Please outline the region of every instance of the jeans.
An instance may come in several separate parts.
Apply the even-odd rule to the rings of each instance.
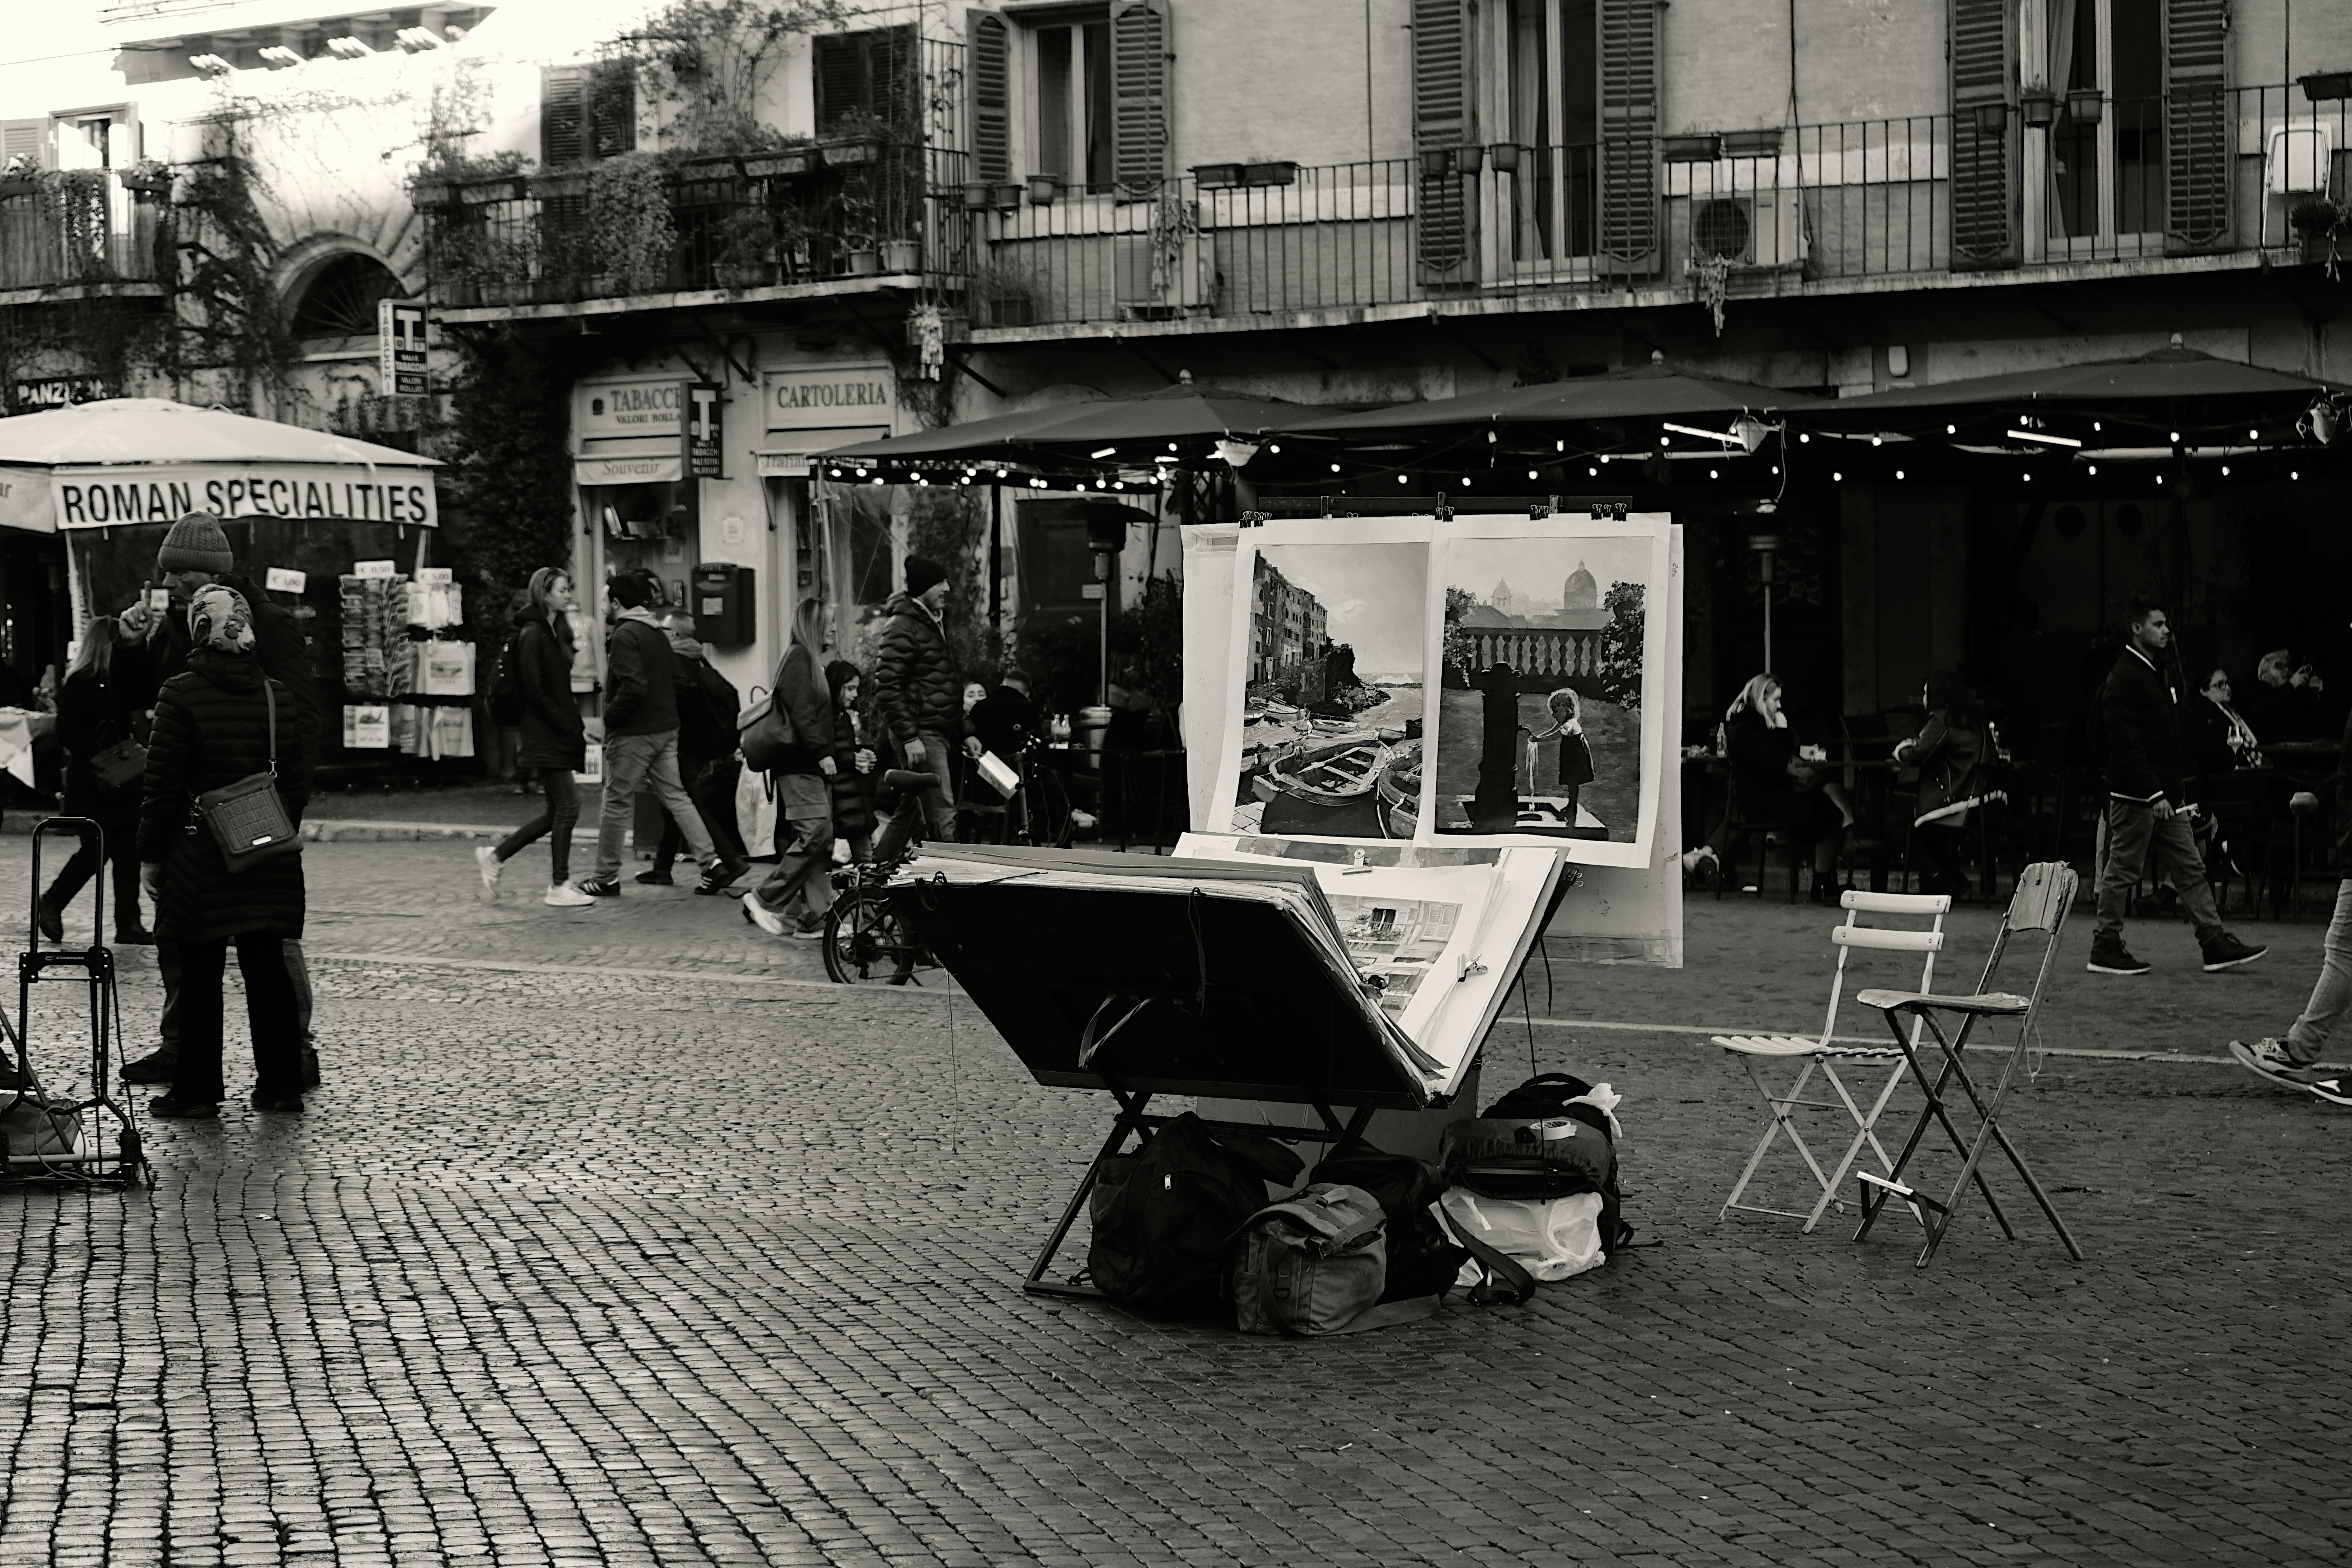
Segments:
[[[918,793],[906,791],[873,847],[876,859],[891,861],[904,851],[919,819],[929,838],[932,843],[946,844],[954,840],[955,817],[950,776],[950,748],[945,738],[932,732],[919,732],[917,737],[925,751],[921,763],[906,764],[910,770],[931,773],[937,787]]]
[[[2124,902],[2147,868],[2159,881],[2169,878],[2201,945],[2223,935],[2223,928],[2189,820],[2177,813],[2159,820],[2151,805],[2112,799],[2107,804],[2105,848],[2098,878],[2094,933],[2095,947],[2121,942]]]
[[[676,729],[646,735],[608,736],[604,743],[604,780],[594,874],[598,881],[614,881],[619,872],[635,797],[642,784],[649,781],[658,799],[679,827],[697,863],[708,870],[720,862],[709,833],[680,780]]]
[[[134,931],[141,927],[141,893],[135,842],[137,820],[136,815],[101,819],[106,843],[106,859],[110,871],[110,895],[113,928],[118,932]],[[46,907],[62,912],[100,870],[100,858],[96,839],[83,838],[39,901]]]
[[[777,776],[780,815],[775,829],[780,851],[777,866],[750,895],[772,913],[785,914],[796,894],[806,894],[811,915],[823,913],[823,879],[830,867],[835,836],[830,813],[830,784],[823,775],[785,773]]]
[[[572,770],[568,767],[545,767],[536,770],[546,805],[541,812],[499,844],[494,852],[502,864],[543,835],[551,837],[551,885],[568,880],[571,837],[579,815],[579,801]]]
[[[740,764],[730,759],[696,764],[693,776],[687,781],[689,797],[695,802],[704,825],[719,853],[739,861],[749,860],[749,853],[735,822],[735,796]],[[656,868],[667,873],[684,844],[682,833],[675,818],[667,818],[655,858]]]
[[[2324,940],[2322,970],[2307,1005],[2286,1036],[2289,1053],[2298,1064],[2307,1065],[2317,1060],[2335,1028],[2352,1004],[2352,878],[2341,881],[2333,916]]]
[[[179,1100],[215,1103],[223,1100],[224,978],[227,951],[234,942],[245,986],[248,1024],[255,1057],[256,1093],[265,1098],[297,1098],[302,1090],[297,1000],[287,965],[284,939],[258,931],[212,942],[184,942],[176,944],[181,979],[180,1044],[173,1093]]]
[[[184,942],[158,942],[156,947],[159,971],[166,992],[159,1021],[159,1039],[165,1049],[177,1050],[183,1040],[184,986]],[[312,1040],[313,994],[302,944],[299,939],[279,939],[288,988],[293,1003],[299,1043],[307,1047]]]

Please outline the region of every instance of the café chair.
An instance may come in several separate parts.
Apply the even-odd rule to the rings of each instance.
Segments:
[[[1717,836],[1722,847],[1716,897],[1719,902],[1727,887],[1734,882],[1742,841],[1753,839],[1757,852],[1757,870],[1754,880],[1759,900],[1764,891],[1769,847],[1777,840],[1788,848],[1790,863],[1789,902],[1796,903],[1804,858],[1791,835],[1780,827],[1748,820],[1742,815],[1736,784],[1727,778],[1725,822]]]
[[[1895,1168],[1874,1131],[1904,1074],[1905,1054],[1896,1048],[1841,1039],[1836,1032],[1849,956],[1855,950],[1922,954],[1921,993],[1932,986],[1936,956],[1944,946],[1943,919],[1952,904],[1948,896],[1853,891],[1841,895],[1846,921],[1829,932],[1836,954],[1828,1010],[1820,1037],[1717,1036],[1712,1040],[1740,1062],[1768,1110],[1768,1121],[1717,1217],[1738,1211],[1799,1218],[1809,1234],[1838,1196],[1846,1174],[1866,1145],[1875,1152],[1881,1170]],[[1740,1201],[1776,1141],[1785,1137],[1819,1188],[1819,1198],[1806,1214]],[[1793,1112],[1801,1109],[1843,1111],[1853,1131],[1842,1154],[1828,1170],[1802,1137]],[[1766,1079],[1766,1064],[1789,1059],[1804,1063],[1786,1092],[1776,1090]],[[1860,924],[1856,917],[1864,913],[1927,921],[1924,929]],[[1817,1075],[1836,1099],[1803,1098]],[[1863,992],[1856,1001],[1888,993]],[[1841,1076],[1842,1065],[1854,1084]]]
[[[1924,982],[1919,991],[1864,990],[1855,999],[1884,1016],[1900,1057],[1899,1075],[1906,1068],[1926,1098],[1900,1153],[1883,1175],[1858,1171],[1862,1217],[1854,1240],[1864,1240],[1889,1199],[1900,1199],[1923,1226],[1927,1239],[1914,1265],[1924,1268],[1948,1234],[1956,1206],[1973,1184],[2009,1240],[2015,1233],[1979,1168],[1989,1145],[1998,1145],[2075,1261],[2084,1255],[2021,1152],[2000,1125],[2000,1114],[2029,1047],[2064,923],[2077,890],[2077,874],[2064,863],[2038,863],[2023,868],[1975,994],[1936,995]],[[1941,1200],[1924,1192],[1906,1176],[1931,1123],[1940,1126],[1963,1161],[1958,1173]],[[1973,1030],[1985,1019],[2015,1025],[1989,1095],[1962,1061]],[[1990,991],[2013,939],[2021,936],[2041,938],[2038,965],[2030,995]],[[1965,1139],[1953,1119],[1950,1089],[1957,1083],[1977,1121],[1974,1134]],[[1923,1028],[1935,1041],[1943,1061],[1931,1081],[1918,1048]],[[1945,1032],[1949,1019],[1958,1020],[1954,1033]]]

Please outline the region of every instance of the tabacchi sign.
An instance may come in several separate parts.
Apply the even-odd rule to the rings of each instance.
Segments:
[[[896,405],[895,375],[887,364],[818,367],[768,372],[762,381],[767,431],[884,425],[889,424]]]

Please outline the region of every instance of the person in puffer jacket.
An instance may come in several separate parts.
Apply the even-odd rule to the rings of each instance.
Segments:
[[[906,591],[890,602],[891,616],[881,635],[871,674],[877,713],[899,752],[901,767],[931,774],[936,786],[920,792],[905,792],[875,846],[876,859],[887,862],[903,853],[919,819],[932,842],[951,842],[954,832],[950,738],[959,733],[962,723],[961,686],[952,667],[942,619],[950,591],[945,568],[923,556],[908,556],[906,564]]]
[[[2352,1077],[2315,1066],[2337,1026],[2352,1007],[2352,722],[2347,722],[2337,771],[2318,792],[2298,792],[2289,805],[2298,816],[2313,816],[2332,806],[2333,861],[2340,880],[2333,916],[2324,940],[2321,973],[2305,1006],[2284,1037],[2265,1037],[2251,1043],[2231,1040],[2229,1049],[2237,1060],[2274,1083],[2305,1091],[2336,1106],[2352,1106]]]

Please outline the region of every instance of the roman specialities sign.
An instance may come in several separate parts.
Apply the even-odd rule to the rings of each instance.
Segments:
[[[897,403],[895,375],[886,363],[853,365],[827,365],[766,372],[761,384],[765,430],[772,431],[862,426],[889,426]]]
[[[51,483],[55,525],[67,530],[173,521],[191,510],[205,510],[228,519],[261,517],[294,521],[363,521],[431,527],[438,523],[433,477],[423,470],[260,464],[242,467],[211,464],[191,464],[57,469]]]

